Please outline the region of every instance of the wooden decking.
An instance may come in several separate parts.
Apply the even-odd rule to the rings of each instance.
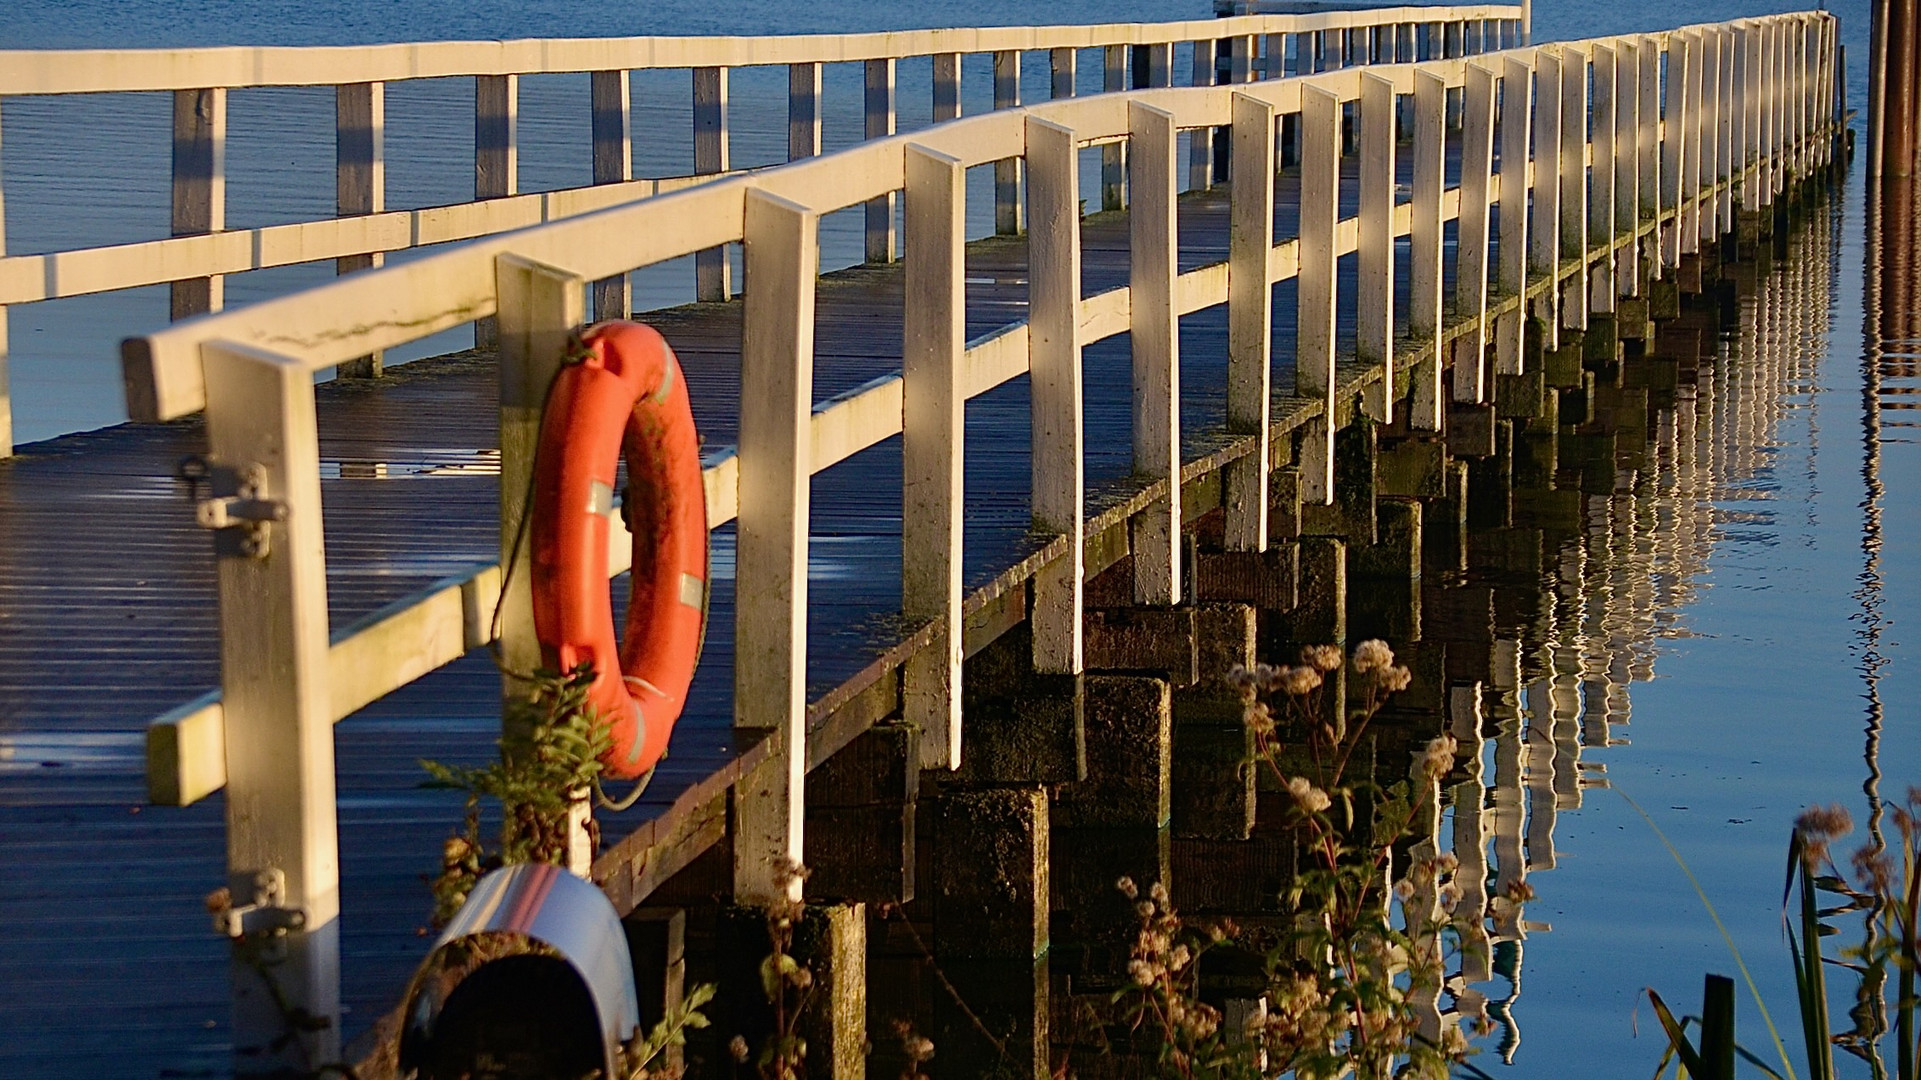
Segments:
[[[226,945],[212,932],[200,901],[225,876],[221,798],[183,809],[146,807],[143,745],[147,720],[219,684],[214,561],[176,462],[205,448],[200,422],[118,427],[28,446],[0,467],[0,843],[8,867],[0,880],[0,1075],[224,1075],[228,1063]],[[419,362],[374,383],[335,382],[319,389],[330,608],[340,629],[440,579],[493,559],[497,550],[497,391],[491,356],[475,351]],[[423,951],[429,896],[422,882],[459,815],[457,797],[419,789],[421,757],[473,763],[490,755],[498,729],[497,675],[480,650],[355,714],[337,727],[343,891],[342,968],[349,1038],[385,1010]],[[895,438],[814,478],[808,676],[811,700],[840,686],[900,640],[900,503],[900,457]],[[714,534],[715,579],[707,646],[691,703],[653,787],[631,812],[602,819],[609,847],[681,800],[684,808],[720,791],[742,744],[732,730],[732,526]],[[1022,378],[968,404],[966,575],[969,589],[987,582],[1035,549],[1028,531],[1028,402]],[[868,267],[828,275],[819,285],[817,402],[899,369],[901,278],[897,267]],[[699,304],[649,316],[681,354],[707,444],[734,442],[740,305]],[[1129,480],[1130,360],[1124,335],[1086,349],[1089,513],[1138,488]],[[1182,320],[1183,423],[1189,458],[1219,446],[1225,371],[1225,310],[1217,307]],[[1024,242],[998,238],[974,244],[968,259],[968,333],[974,336],[1025,316]],[[1221,260],[1226,254],[1226,195],[1205,193],[1182,200],[1182,270]],[[1084,286],[1089,295],[1127,280],[1126,217],[1108,213],[1085,224]],[[1275,357],[1292,355],[1292,284],[1277,289]],[[1280,411],[1292,410],[1290,363],[1277,360]],[[1277,236],[1292,236],[1294,198],[1283,190]]]

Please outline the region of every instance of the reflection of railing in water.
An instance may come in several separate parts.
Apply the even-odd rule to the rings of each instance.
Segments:
[[[1585,528],[1563,545],[1541,579],[1545,641],[1530,650],[1514,639],[1496,640],[1490,685],[1453,688],[1449,697],[1450,731],[1460,742],[1461,780],[1447,789],[1452,849],[1460,864],[1461,911],[1484,910],[1489,897],[1511,893],[1534,873],[1555,866],[1554,829],[1558,813],[1579,809],[1584,788],[1607,785],[1604,763],[1581,760],[1585,750],[1626,743],[1616,729],[1629,721],[1630,684],[1652,678],[1659,639],[1686,635],[1680,618],[1695,597],[1694,580],[1707,569],[1728,503],[1772,498],[1767,476],[1780,427],[1806,391],[1827,348],[1834,251],[1833,207],[1810,207],[1807,225],[1789,237],[1787,251],[1739,301],[1735,322],[1705,346],[1694,385],[1679,384],[1672,404],[1653,419],[1644,469],[1618,468],[1614,493],[1583,496]],[[1456,998],[1499,975],[1508,993],[1485,1004],[1499,1030],[1497,1053],[1511,1062],[1522,1040],[1517,1016],[1525,938],[1550,927],[1525,918],[1525,904],[1516,904],[1489,920],[1462,926],[1462,962],[1447,981]],[[1449,1010],[1442,1018],[1459,1023],[1462,1010]],[[1493,743],[1490,779],[1486,743]]]

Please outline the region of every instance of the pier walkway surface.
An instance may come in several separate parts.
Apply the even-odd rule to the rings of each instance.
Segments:
[[[1497,386],[1532,388],[1532,406],[1503,402],[1502,423],[1531,416],[1555,430],[1556,394],[1583,394],[1581,332],[1651,341],[1655,278],[1700,277],[1703,246],[1774,227],[1772,205],[1829,162],[1835,142],[1831,20],[1811,14],[1501,55],[1188,89],[1164,88],[1169,54],[1151,45],[1141,91],[974,118],[748,178],[734,178],[374,271],[304,295],[178,324],[129,348],[129,399],[144,422],[28,445],[0,465],[0,784],[0,986],[0,1075],[216,1075],[231,1067],[229,946],[211,933],[199,899],[240,871],[236,834],[300,827],[288,903],[332,915],[330,832],[338,822],[338,955],[304,976],[320,1012],[337,976],[342,1037],[368,1033],[425,951],[431,877],[459,798],[420,788],[419,759],[484,762],[499,734],[500,677],[487,647],[526,648],[496,561],[512,549],[512,484],[529,466],[503,392],[572,326],[592,284],[645,263],[699,253],[704,294],[727,293],[714,245],[746,242],[746,293],[644,315],[678,351],[706,447],[714,566],[704,660],[668,758],[635,808],[598,815],[605,846],[590,871],[623,913],[722,840],[732,852],[735,899],[766,903],[808,813],[803,776],[889,716],[925,724],[917,764],[961,763],[960,662],[1025,621],[1037,675],[1081,677],[1092,579],[1131,557],[1132,588],[1110,607],[1181,600],[1186,526],[1240,554],[1293,549],[1309,505],[1343,514],[1342,491],[1367,491],[1360,548],[1375,541],[1372,450],[1356,475],[1337,430],[1439,446],[1456,414],[1495,450]],[[313,389],[323,530],[300,514],[300,477],[277,493],[294,506],[267,558],[214,560],[178,463],[258,420],[262,458],[299,469],[307,373],[490,315],[501,343]],[[286,765],[302,805],[284,821],[227,820],[221,784],[271,790],[268,774],[235,758],[235,732],[267,715],[234,664],[249,651],[284,659],[299,731],[331,708],[332,753]],[[884,202],[878,259],[814,279],[819,212]],[[293,412],[249,417],[198,365],[279,371]],[[1126,142],[1128,208],[1084,215],[1077,173]],[[1005,235],[961,245],[967,166],[993,167]],[[962,497],[935,504],[959,534],[904,561],[932,470],[954,469]],[[916,363],[938,367],[965,430],[928,452]],[[330,623],[331,652],[280,651],[277,602]],[[927,550],[959,579],[950,600],[904,597]],[[1220,149],[1177,198],[1175,128]],[[271,579],[320,562],[286,532],[324,543],[324,599]],[[796,630],[799,664],[735,665],[735,654]],[[741,428],[766,393],[796,446]],[[804,512],[795,537],[736,540],[781,519],[761,498]],[[757,615],[736,619],[735,572],[752,561]],[[906,199],[905,261],[890,263],[894,199]],[[912,667],[939,644],[952,650],[947,682]],[[1258,40],[1250,31],[1224,50],[1247,78]],[[1501,158],[1500,148],[1532,121],[1533,159]],[[1543,383],[1546,352],[1572,364],[1572,383]],[[1661,58],[1681,73],[1659,119]],[[1764,58],[1792,89],[1760,94]],[[901,430],[921,439],[921,461],[905,465]],[[1374,39],[1374,56],[1396,56],[1399,31]],[[839,837],[808,831],[806,855]],[[266,642],[235,640],[255,618]]]

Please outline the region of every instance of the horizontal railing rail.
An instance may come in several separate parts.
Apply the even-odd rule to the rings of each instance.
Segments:
[[[736,521],[736,724],[766,738],[731,784],[735,897],[750,903],[792,896],[800,886],[784,868],[801,858],[804,772],[853,736],[833,715],[848,688],[810,702],[804,688],[810,476],[898,434],[903,458],[903,617],[917,631],[855,682],[897,672],[898,709],[920,732],[924,767],[959,764],[962,658],[1016,621],[1029,621],[1036,672],[1081,672],[1083,582],[1123,552],[1132,552],[1138,603],[1177,604],[1184,594],[1180,529],[1196,484],[1212,483],[1231,550],[1269,548],[1269,485],[1275,469],[1295,468],[1303,502],[1333,500],[1333,431],[1354,413],[1434,431],[1451,402],[1486,402],[1494,376],[1524,374],[1526,324],[1537,319],[1547,346],[1668,273],[1831,160],[1840,123],[1835,19],[1807,12],[1416,63],[1344,69],[1273,81],[1102,94],[1001,110],[459,247],[243,309],[201,316],[125,344],[129,412],[149,421],[205,410],[212,457],[260,476],[266,496],[286,506],[263,559],[221,558],[223,698],[193,702],[153,727],[155,797],[186,802],[227,784],[230,805],[272,799],[280,811],[230,843],[234,870],[283,869],[290,894],[332,919],[332,724],[351,711],[490,640],[496,603],[508,670],[538,666],[525,574],[503,582],[499,567],[527,558],[505,526],[501,560],[399,603],[328,640],[312,375],[475,319],[498,318],[501,374],[501,520],[521,517],[542,392],[585,313],[591,282],[724,244],[745,243],[738,445],[706,466],[710,525]],[[811,399],[819,217],[895,194],[905,198],[903,370],[826,403]],[[1052,540],[984,588],[964,595],[961,580],[962,407],[968,399],[1025,373],[1031,381],[1033,525]],[[1029,291],[1027,319],[970,340],[964,335],[964,170],[1018,158],[1024,170]],[[1121,332],[1132,338],[1136,495],[1091,519],[1086,514],[1080,349]],[[1130,283],[1082,298],[1080,150],[1123,141],[1127,147]],[[1179,271],[1177,132],[1227,128],[1230,247],[1225,262]],[[1179,316],[1227,305],[1226,448],[1188,461],[1179,417]],[[1294,395],[1277,396],[1272,377],[1272,285],[1295,280]],[[1299,164],[1299,235],[1274,237],[1276,156],[1290,128]],[[1359,210],[1341,216],[1344,111],[1355,119]],[[1358,324],[1355,356],[1337,356],[1336,312]],[[1336,260],[1353,253],[1360,266],[1353,296],[1337,290]],[[1412,188],[1401,201],[1394,157],[1411,154]],[[1408,266],[1407,316],[1396,318],[1396,269]],[[602,878],[626,873],[626,849],[595,868]],[[1459,148],[1458,183],[1448,185],[1450,141]]]
[[[1348,62],[1450,55],[1516,43],[1523,31],[1519,6],[1473,5],[1241,17],[1156,24],[973,28],[772,37],[660,37],[423,43],[342,47],[225,47],[171,50],[0,50],[0,96],[169,91],[175,95],[172,238],[8,256],[0,239],[0,458],[12,450],[4,325],[7,306],[171,283],[175,318],[221,309],[225,275],[332,259],[343,274],[378,266],[389,253],[516,230],[732,175],[727,72],[739,67],[788,66],[789,160],[818,155],[822,147],[822,64],[864,64],[863,135],[892,135],[896,126],[896,65],[905,58],[934,57],[933,115],[936,122],[961,115],[960,56],[990,52],[995,58],[994,109],[1019,104],[1021,53],[1048,52],[1054,97],[1075,94],[1076,50],[1102,48],[1105,89],[1172,85],[1174,46],[1193,45],[1195,82],[1247,81]],[[227,93],[235,88],[336,86],[337,217],[252,228],[227,229],[224,194]],[[386,86],[390,82],[463,77],[475,79],[475,198],[470,202],[398,211],[386,210],[384,131]],[[591,73],[592,185],[521,194],[517,166],[520,77]],[[689,174],[653,178],[633,177],[630,74],[652,68],[692,71],[694,157]],[[698,298],[723,300],[730,292],[725,252],[710,249],[695,256]],[[865,248],[869,262],[893,258],[892,206],[885,197],[869,210]],[[1018,228],[1018,180],[1004,168],[995,215],[1004,232]],[[629,302],[625,278],[611,278],[595,289],[596,313],[626,314]],[[374,354],[347,368],[346,374],[378,374],[381,360]],[[480,344],[492,341],[486,324],[477,328]]]

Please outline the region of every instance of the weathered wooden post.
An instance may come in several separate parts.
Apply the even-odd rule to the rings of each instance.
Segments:
[[[1209,129],[1194,132],[1190,137],[1188,176],[1189,190],[1202,190],[1212,186],[1216,178],[1215,141]],[[1210,38],[1192,42],[1192,66],[1190,86],[1213,86],[1217,75],[1216,42]]]
[[[1588,197],[1588,58],[1582,45],[1565,46],[1560,52],[1561,75],[1558,166],[1560,259],[1574,261],[1574,271],[1563,285],[1557,285],[1560,329],[1585,331],[1589,304]]]
[[[192,236],[219,232],[225,229],[225,144],[227,120],[227,89],[218,87],[173,92],[172,190],[171,236]],[[195,315],[219,310],[223,307],[224,277],[217,275],[172,282],[170,316],[175,321]]]
[[[1029,327],[1032,430],[1032,512],[1036,529],[1066,537],[1066,553],[1040,569],[1033,581],[1033,668],[1043,674],[1079,674],[1083,668],[1082,638],[1084,517],[1083,403],[1079,315],[1081,275],[1077,150],[1072,130],[1032,116],[1026,122],[1029,224]]]
[[[1356,352],[1361,360],[1382,365],[1381,381],[1368,389],[1363,401],[1368,416],[1379,424],[1393,421],[1395,376],[1393,283],[1394,239],[1392,222],[1395,200],[1396,93],[1393,81],[1367,71],[1360,75],[1359,130],[1360,157]]]
[[[1442,206],[1445,183],[1445,126],[1446,80],[1430,71],[1418,71],[1415,75],[1412,190],[1411,194],[1410,281],[1408,326],[1411,350],[1434,356],[1434,363],[1420,373],[1410,424],[1421,430],[1439,430],[1442,426],[1440,389],[1443,268]]]
[[[730,145],[728,111],[729,68],[724,67],[692,68],[694,147],[694,172],[698,175],[724,174],[730,170]],[[730,266],[725,245],[696,252],[696,299],[702,301],[725,301],[732,295]]]
[[[1102,210],[1107,211],[1122,209],[1126,202],[1125,141],[1104,144],[1101,149],[1102,167]],[[1104,48],[1103,91],[1112,93],[1128,88],[1127,67],[1130,47],[1126,45],[1109,45]]]
[[[624,183],[632,179],[631,150],[631,73],[625,69],[592,72],[590,79],[593,155],[593,183],[598,184]],[[630,312],[629,277],[623,273],[594,282],[592,311],[594,320],[626,318]]]
[[[1495,197],[1493,171],[1496,98],[1496,73],[1482,61],[1467,64],[1464,94],[1460,195],[1454,316],[1470,323],[1467,333],[1457,340],[1453,361],[1453,400],[1478,403],[1484,397],[1487,346],[1490,336],[1487,325],[1488,256],[1491,226],[1490,202]],[[1438,403],[1430,407],[1438,414]],[[1437,350],[1435,364],[1441,361]]]
[[[1533,119],[1534,143],[1534,182],[1529,227],[1529,276],[1548,280],[1551,287],[1541,295],[1534,312],[1543,324],[1543,349],[1558,348],[1557,290],[1553,288],[1561,255],[1560,224],[1562,138],[1561,133],[1562,60],[1556,48],[1546,46],[1536,50],[1536,80]]]
[[[1268,264],[1273,243],[1275,110],[1271,104],[1243,93],[1233,97],[1233,140],[1228,267],[1228,360],[1226,420],[1230,432],[1255,438],[1255,451],[1229,464],[1224,478],[1226,511],[1225,545],[1229,551],[1265,551],[1268,546],[1268,482],[1273,456],[1270,445],[1272,288]]]
[[[891,58],[867,60],[865,66],[864,137],[870,139],[882,138],[894,134],[896,127],[896,61]],[[867,263],[889,263],[895,259],[895,192],[889,191],[868,201],[865,210],[865,255]]]
[[[1583,242],[1590,253],[1599,248],[1603,257],[1596,259],[1590,272],[1590,286],[1582,304],[1588,313],[1610,317],[1604,322],[1611,322],[1618,290],[1615,278],[1616,262],[1613,252],[1616,188],[1621,156],[1616,137],[1619,81],[1616,50],[1599,44],[1591,52],[1592,83],[1591,140],[1593,163]],[[1589,328],[1605,333],[1609,328],[1596,326],[1590,317]]]
[[[994,162],[995,188],[995,227],[998,235],[1016,235],[1022,231],[1022,201],[1021,197],[1022,159],[1016,156]],[[993,53],[994,93],[993,106],[996,110],[1014,108],[1020,105],[1019,69],[1021,53],[1017,50],[1004,50]]]
[[[962,583],[962,535],[965,393],[962,382],[965,335],[964,315],[965,171],[958,160],[916,145],[905,148],[906,234],[911,246],[905,261],[902,436],[903,476],[903,614],[911,621],[935,622],[935,640],[910,659],[903,673],[903,709],[906,722],[920,729],[920,765],[932,769],[956,769],[961,761]]]
[[[217,341],[201,348],[206,381],[208,453],[218,469],[233,470],[233,498],[201,505],[202,522],[216,502],[235,512],[248,499],[272,508],[250,524],[236,513],[217,539],[226,774],[227,886],[233,907],[221,916],[232,942],[234,1071],[240,1076],[310,1072],[339,1058],[339,876],[324,544],[313,384],[309,370],[295,359]],[[301,1023],[303,1012],[319,1025]]]
[[[474,162],[475,166],[475,200],[509,197],[518,193],[517,121],[518,117],[518,75],[475,76]],[[475,346],[485,348],[497,346],[499,338],[496,318],[490,316],[475,320]]]
[[[1133,524],[1134,602],[1165,606],[1181,602],[1181,491],[1179,323],[1174,292],[1178,274],[1176,130],[1172,114],[1138,102],[1129,102],[1130,271],[1130,336],[1133,370],[1133,460],[1136,473],[1165,481],[1169,494],[1137,517]]]
[[[1533,75],[1529,60],[1510,55],[1504,62],[1500,111],[1501,148],[1499,186],[1500,204],[1498,286],[1503,296],[1516,298],[1517,306],[1497,318],[1495,337],[1495,372],[1502,374],[1518,374],[1524,369],[1527,314],[1526,294],[1529,277],[1531,244],[1528,236],[1529,148],[1531,133]],[[1457,369],[1454,400],[1461,402],[1485,402],[1487,383],[1478,385],[1472,398],[1463,394]]]
[[[10,391],[8,324],[7,306],[0,303],[0,459],[11,457],[14,450],[12,409]],[[5,219],[3,186],[0,186],[0,257],[5,256]]]
[[[1338,211],[1341,103],[1336,95],[1313,85],[1301,89],[1302,170],[1300,182],[1295,383],[1297,395],[1320,400],[1322,413],[1308,422],[1299,445],[1302,503],[1331,504],[1334,490],[1333,442],[1336,411],[1335,356],[1336,281],[1334,243]]]
[[[941,53],[933,55],[932,94],[932,105],[931,120],[936,123],[958,118],[961,114],[961,53]]]
[[[793,872],[803,858],[806,692],[807,552],[811,470],[809,456],[813,376],[815,292],[819,269],[818,212],[760,190],[745,194],[745,274],[750,291],[743,320],[737,585],[735,726],[767,732],[773,753],[734,789],[734,899],[742,905],[763,906],[801,899],[802,882]]]
[[[384,82],[371,82],[336,86],[336,190],[337,214],[343,217],[384,212],[385,206],[384,117],[385,107]],[[384,357],[378,352],[337,365],[338,378],[372,378],[382,375]],[[336,260],[336,272],[341,275],[384,265],[384,253],[344,256]]]

